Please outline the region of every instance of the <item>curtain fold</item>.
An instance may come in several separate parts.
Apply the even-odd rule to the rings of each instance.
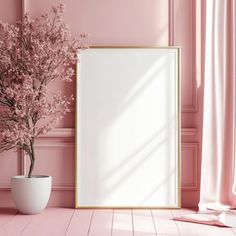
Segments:
[[[203,110],[203,125],[202,148],[201,180],[199,209],[204,210],[208,208],[219,209],[226,207],[236,207],[236,159],[235,155],[236,135],[236,96],[235,51],[235,26],[236,0],[203,0],[205,11],[205,24],[204,55],[205,62],[204,69],[204,87]]]

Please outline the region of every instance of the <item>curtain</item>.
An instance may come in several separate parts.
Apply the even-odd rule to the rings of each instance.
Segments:
[[[204,87],[203,110],[203,123],[202,146],[201,180],[199,209],[204,210],[208,208],[219,209],[231,207],[236,208],[236,88],[235,59],[236,41],[235,34],[236,20],[235,16],[236,0],[202,0],[205,15],[203,25],[205,29],[204,38]]]

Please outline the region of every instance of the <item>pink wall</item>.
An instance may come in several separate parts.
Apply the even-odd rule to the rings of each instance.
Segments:
[[[94,0],[67,0],[66,20],[71,27],[73,32],[76,36],[81,32],[88,32],[90,36],[88,44],[93,45],[160,46],[177,45],[182,47],[182,152],[182,206],[197,206],[199,194],[199,170],[201,130],[201,120],[202,108],[201,103],[202,93],[199,61],[200,53],[199,7],[200,1],[192,0],[151,0],[147,1],[139,0],[104,0],[100,1]],[[39,157],[36,164],[35,174],[49,174],[53,176],[53,190],[50,202],[50,206],[74,206],[74,111],[60,123],[57,128],[44,137],[39,138],[36,149]],[[10,176],[24,173],[28,167],[28,162],[21,153],[9,152],[0,154],[0,206],[12,206],[10,195]],[[1,5],[0,12],[0,19],[12,22],[21,18],[21,8],[20,1],[10,0],[0,0]],[[59,0],[27,0],[26,8],[33,16],[46,11]],[[74,92],[74,84],[57,84],[66,94]]]

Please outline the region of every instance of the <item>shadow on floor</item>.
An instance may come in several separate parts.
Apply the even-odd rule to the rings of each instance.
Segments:
[[[6,207],[0,207],[0,215],[16,215],[18,211],[16,210],[18,209]]]

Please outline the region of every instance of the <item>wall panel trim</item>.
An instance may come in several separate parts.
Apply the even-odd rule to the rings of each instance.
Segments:
[[[186,190],[195,191],[199,190],[199,177],[198,160],[198,144],[197,142],[191,143],[193,142],[185,142],[183,143],[182,144],[182,149],[192,149],[194,154],[193,155],[194,161],[192,163],[194,172],[193,175],[193,183],[187,184],[182,184],[182,190]]]
[[[75,129],[73,128],[54,128],[54,129],[50,131],[46,134],[44,135],[40,135],[39,138],[74,138],[75,134]]]
[[[39,136],[40,139],[47,138],[74,138],[75,136],[75,128],[55,128],[48,133],[44,135]],[[193,136],[197,135],[198,131],[199,130],[195,127],[182,127],[181,130],[181,135],[184,136]]]
[[[198,132],[198,129],[196,128],[182,128],[181,131],[181,135],[184,136],[196,136]]]
[[[175,0],[169,0],[169,6],[168,10],[169,10],[168,14],[168,18],[169,24],[168,23],[169,30],[168,28],[169,40],[169,46],[174,46],[174,3],[173,1]]]
[[[73,186],[65,186],[61,185],[63,186],[54,186],[52,187],[52,191],[74,191],[75,189],[75,187]],[[11,187],[7,186],[6,187],[2,186],[0,186],[0,191],[11,191]]]
[[[197,71],[196,66],[197,68],[197,61],[196,57],[197,53],[196,49],[196,27],[197,29],[196,20],[196,11],[195,7],[196,3],[195,0],[188,0],[191,1],[192,6],[191,7],[191,12],[192,34],[192,38],[191,43],[193,51],[192,53],[191,64],[192,69],[191,78],[190,77],[192,83],[191,94],[190,104],[186,105],[182,105],[182,113],[194,113],[198,112],[198,108],[197,85],[196,78],[197,80],[197,74],[196,76]],[[175,40],[175,10],[178,8],[174,6],[179,2],[173,0],[169,0],[169,45],[178,46],[182,47],[180,45],[176,45]]]

